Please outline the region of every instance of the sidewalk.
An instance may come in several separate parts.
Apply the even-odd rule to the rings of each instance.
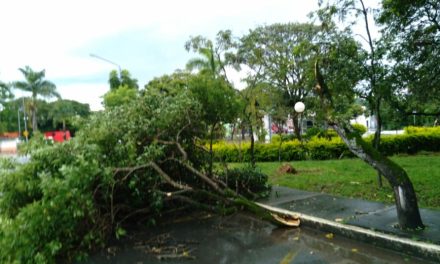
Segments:
[[[397,215],[395,206],[374,202],[340,197],[319,193],[309,192],[282,187],[274,187],[270,197],[260,201],[260,203],[292,212],[299,213],[302,224],[330,232],[377,245],[383,247],[414,255],[421,255],[426,258],[431,260],[440,261],[440,211],[424,209],[420,210],[422,220],[426,227],[424,230],[412,231],[401,230],[394,227],[397,223]]]

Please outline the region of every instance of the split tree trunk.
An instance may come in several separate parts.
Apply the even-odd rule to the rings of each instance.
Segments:
[[[331,125],[348,147],[350,151],[374,168],[388,180],[394,191],[395,202],[396,206],[399,225],[401,229],[411,229],[424,228],[420,215],[415,192],[412,184],[405,170],[382,154],[363,140],[360,136],[354,133],[346,126],[339,124],[332,123]]]

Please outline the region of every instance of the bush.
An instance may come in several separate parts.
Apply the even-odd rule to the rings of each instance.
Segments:
[[[280,143],[280,141],[284,142],[288,141],[292,141],[292,140],[296,139],[296,135],[294,134],[274,134],[272,138],[271,143]]]
[[[312,128],[308,128],[305,135],[303,137],[307,139],[311,139],[312,137],[316,136],[318,137],[324,130],[317,127],[310,127]]]
[[[415,134],[420,134],[429,133],[440,134],[440,126],[434,127],[421,127],[409,126],[404,128],[404,134],[410,135]]]
[[[306,143],[307,152],[308,154],[308,158],[314,160],[318,160],[337,159],[343,157],[353,157],[353,156],[346,146],[338,136],[338,138],[334,137],[329,140],[324,138],[319,138],[315,137]]]
[[[337,133],[332,129],[326,129],[315,127],[311,127],[313,128],[309,128],[304,136],[305,139],[311,139],[315,137],[320,138],[325,138],[330,140],[332,138],[337,138],[339,137]]]
[[[431,151],[435,152],[440,151],[440,133],[419,133],[417,134],[408,134],[392,136],[386,136],[382,138],[380,148],[381,152],[387,155],[404,154],[414,154],[421,151]]]
[[[270,194],[271,187],[268,183],[268,176],[257,169],[249,166],[242,168],[236,168],[220,173],[220,179],[226,183],[229,188],[246,197],[252,199],[266,197]]]
[[[357,132],[360,136],[361,134],[361,136],[367,132],[367,127],[361,124],[353,124],[351,125],[355,132]]]

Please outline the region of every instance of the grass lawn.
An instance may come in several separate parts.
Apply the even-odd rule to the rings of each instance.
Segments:
[[[312,161],[302,161],[288,162],[299,172],[296,174],[283,174],[277,171],[281,164],[277,162],[272,162],[258,163],[257,166],[265,173],[269,175],[269,180],[271,184],[316,192],[323,192],[341,196],[358,198],[389,203],[394,203],[392,190],[387,181],[383,178],[384,188],[378,188],[376,171],[374,170],[365,163],[358,159],[344,159],[340,160]],[[391,158],[403,167],[407,172],[415,188],[420,207],[440,209],[440,153],[431,153],[411,156],[396,156]]]

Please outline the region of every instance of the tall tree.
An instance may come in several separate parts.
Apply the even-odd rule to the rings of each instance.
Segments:
[[[239,61],[249,69],[248,80],[268,83],[272,86],[278,88],[284,94],[284,105],[290,109],[290,114],[294,121],[295,130],[298,137],[300,137],[299,116],[293,109],[296,102],[306,100],[311,94],[311,89],[313,82],[313,75],[311,70],[313,62],[313,56],[315,56],[314,45],[319,28],[312,24],[306,24],[290,23],[288,24],[275,24],[267,26],[258,27],[241,38],[241,43],[238,52]]]
[[[315,74],[316,82],[315,91],[320,99],[322,112],[321,114],[329,125],[335,130],[349,148],[351,152],[370,165],[385,177],[393,188],[399,225],[403,229],[424,228],[420,215],[416,195],[412,184],[407,174],[404,169],[380,153],[377,149],[366,143],[360,135],[354,131],[349,122],[350,117],[346,116],[355,101],[358,93],[357,86],[364,81],[364,74],[361,69],[364,61],[364,51],[359,43],[356,42],[349,32],[341,32],[334,29],[327,31],[326,36],[327,42],[325,48],[321,47],[320,60],[315,61]]]
[[[213,155],[213,141],[215,137],[215,131],[224,124],[233,122],[236,120],[239,107],[239,103],[237,93],[224,79],[215,79],[208,75],[202,74],[198,74],[189,80],[189,90],[194,97],[202,106],[202,117],[209,130],[210,153],[209,174],[212,175]]]
[[[214,78],[222,78],[232,85],[232,84],[227,75],[227,66],[232,64],[235,57],[233,52],[237,44],[233,38],[232,33],[229,29],[224,31],[219,31],[214,42],[202,36],[191,37],[185,44],[185,48],[188,52],[193,51],[201,56],[191,59],[187,64],[187,69],[191,71],[194,70],[198,70],[202,74],[206,74],[210,75]]]
[[[364,0],[320,0],[320,9],[317,13],[320,20],[325,29],[337,24],[342,25],[344,31],[356,38],[360,39],[363,43],[365,58],[364,65],[362,66],[364,79],[358,86],[356,94],[367,102],[372,115],[375,117],[376,125],[373,143],[374,149],[379,150],[383,120],[382,122],[381,108],[385,98],[390,94],[390,88],[387,76],[388,70],[384,55],[385,51],[383,39],[375,38],[373,30],[376,26],[375,21],[373,16],[374,8],[366,5]],[[378,184],[382,188],[382,177],[378,173]],[[354,31],[354,26],[359,26],[360,30]],[[344,23],[336,23],[335,20],[337,20]]]
[[[13,83],[13,86],[18,89],[31,93],[31,99],[30,106],[32,122],[32,127],[34,131],[38,131],[37,110],[37,97],[39,96],[47,98],[54,97],[60,98],[60,95],[57,93],[55,84],[45,79],[45,70],[39,71],[33,71],[28,65],[24,68],[19,68],[19,70],[23,75],[26,81],[17,81]]]
[[[234,57],[233,52],[236,44],[233,39],[231,31],[228,30],[224,31],[219,31],[214,42],[202,36],[191,37],[185,44],[185,50],[195,52],[200,56],[190,60],[187,64],[187,70],[198,70],[198,74],[195,78],[191,78],[191,83],[189,86],[190,91],[203,106],[203,114],[204,120],[209,127],[210,147],[210,165],[209,174],[212,175],[213,155],[212,145],[215,136],[214,133],[219,126],[228,123],[234,122],[237,116],[239,104],[236,91],[227,76],[227,66],[231,64]]]

